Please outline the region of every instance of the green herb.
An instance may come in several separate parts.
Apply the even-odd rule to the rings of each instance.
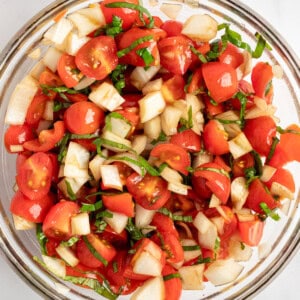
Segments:
[[[116,261],[113,261],[112,265],[113,267],[113,272],[116,273],[118,272],[118,265]]]
[[[108,114],[105,118],[105,129],[111,131],[112,129],[111,119],[113,118],[116,119],[120,119],[124,121],[129,125],[131,126],[131,123],[121,114],[117,112],[112,112]]]
[[[257,175],[260,177],[262,175],[263,169],[263,164],[260,156],[256,151],[252,150],[251,152],[254,158],[255,164],[255,168],[257,172]]]
[[[71,134],[70,137],[70,139],[94,139],[100,136],[97,135],[95,134]]]
[[[219,237],[217,237],[215,241],[214,250],[214,259],[216,260],[218,252],[220,248],[220,244],[221,246],[220,242],[221,242]]]
[[[266,203],[265,202],[261,202],[259,205],[261,209],[262,209],[266,216],[267,217],[271,217],[273,220],[278,221],[280,220],[280,216],[275,211],[275,210],[270,209]]]
[[[118,91],[120,94],[125,85],[125,76],[124,74],[127,68],[127,65],[119,64],[118,64],[116,68],[111,72],[110,77],[114,86]]]
[[[103,217],[109,218],[113,218],[113,214],[111,212],[107,211],[102,211],[98,213],[97,212],[96,219],[105,218]]]
[[[66,93],[71,94],[77,94],[81,92],[74,89],[68,88],[65,86],[60,86],[56,87],[43,84],[41,84],[42,92],[47,95],[49,92],[50,91],[56,92],[60,94]]]
[[[107,223],[103,220],[96,220],[95,223],[94,223],[97,228],[98,229],[94,232],[101,233],[105,230],[106,226],[107,228]]]
[[[198,58],[202,63],[206,63],[208,62],[205,56],[194,47],[192,45],[190,48],[191,50]]]
[[[230,178],[230,177],[229,173],[224,170],[225,169],[221,169],[210,167],[199,167],[197,168],[196,168],[194,172],[201,171],[206,171],[215,172],[225,176],[229,178]]]
[[[101,195],[113,195],[118,194],[123,192],[117,192],[111,193],[113,192],[98,191],[99,192],[95,192],[87,195],[85,197],[86,200],[92,197],[93,197]]]
[[[198,261],[195,261],[194,265],[201,264],[210,263],[212,262],[212,258],[210,257],[205,257],[205,258],[200,255],[198,259],[196,260]]]
[[[300,135],[300,131],[295,130],[291,129],[284,129],[279,126],[276,127],[277,132],[279,132],[281,134],[285,134],[289,133],[293,134]]]
[[[98,138],[92,142],[96,145],[97,151],[97,153],[102,156],[102,152],[101,149],[102,145],[106,145],[117,149],[122,150],[132,151],[132,148],[128,146],[117,142],[102,138]]]
[[[265,39],[257,32],[256,31],[255,36],[257,39],[258,40],[257,43],[255,50],[252,52],[252,56],[253,58],[257,58],[261,57],[262,54],[265,48],[269,49],[267,50],[272,50],[271,46],[267,43]]]
[[[248,167],[250,168],[246,168],[244,171],[245,176],[246,180],[246,186],[250,186],[248,185],[254,180],[260,177],[258,176],[255,168],[253,167]]]
[[[222,48],[220,49],[219,45],[219,41],[215,41],[217,42],[213,42],[210,46],[211,50],[206,54],[206,58],[208,61],[212,61],[218,58],[223,52],[226,48],[227,46],[227,42],[223,42],[222,44]]]
[[[271,90],[272,86],[272,80],[270,80],[267,85],[265,91],[264,95],[267,96]]]
[[[170,280],[176,278],[180,278],[181,280],[181,277],[179,273],[173,273],[171,274],[170,274],[163,276],[163,280],[165,281]]]
[[[114,37],[120,33],[122,32],[122,27],[123,21],[120,17],[113,15],[112,22],[105,27],[105,29],[106,35]]]
[[[154,60],[154,58],[152,54],[151,53],[148,48],[141,48],[137,50],[136,49],[136,53],[142,58],[144,62],[146,67],[151,65],[151,64]]]
[[[237,98],[240,102],[241,106],[239,119],[241,127],[243,128],[244,127],[245,119],[244,121],[245,115],[246,105],[248,100],[247,96],[250,96],[238,91],[233,97],[233,98]]]
[[[57,145],[59,148],[58,161],[61,162],[62,162],[67,153],[67,145],[70,139],[71,134],[70,133],[66,133],[62,139],[61,139]]]
[[[192,106],[190,106],[188,110],[188,118],[187,120],[183,118],[182,119],[181,117],[179,122],[181,126],[178,130],[180,132],[185,131],[183,130],[191,129],[193,126],[193,117]]]
[[[158,210],[158,211],[163,214],[167,216],[173,220],[174,221],[188,222],[189,223],[193,222],[193,220],[192,216],[180,215],[173,214],[170,210],[164,207],[163,207]]]
[[[66,247],[71,247],[79,241],[79,238],[74,236],[75,237],[71,237],[69,240],[65,241],[63,241],[59,244]]]
[[[161,131],[157,139],[152,140],[151,143],[152,145],[156,145],[157,143],[166,141],[167,139],[167,138],[166,134],[162,131]]]
[[[271,146],[270,150],[266,159],[266,163],[268,163],[271,159],[273,156],[275,152],[276,147],[280,140],[276,137],[273,137],[272,145]]]
[[[102,201],[99,201],[93,204],[87,203],[82,203],[81,210],[80,208],[81,212],[89,212],[96,211],[102,208],[103,204],[102,205]]]
[[[68,180],[65,179],[65,183],[67,188],[68,197],[72,200],[75,201],[77,199],[76,196],[76,195],[73,191],[71,185]]]
[[[101,263],[105,266],[109,265],[108,264],[108,261],[98,252],[97,251],[89,241],[87,237],[88,236],[82,236],[82,239],[89,250],[97,260],[101,261]]]
[[[144,25],[148,28],[153,28],[154,26],[154,20],[150,12],[145,8],[143,6],[131,3],[123,2],[116,2],[112,3],[109,3],[105,5],[106,7],[111,8],[126,8],[138,11],[140,19]],[[144,18],[144,14],[148,17],[149,21],[149,22],[147,25]]]
[[[159,164],[158,171],[161,175],[161,171],[162,173],[163,171],[167,166],[168,168],[168,164],[166,163],[162,163],[160,166]]]
[[[142,233],[141,229],[136,227],[133,223],[133,219],[131,218],[129,218],[126,227],[126,229],[130,236],[132,240],[138,241],[139,240],[145,237],[146,236]]]
[[[148,35],[137,39],[128,47],[118,51],[117,54],[118,58],[120,58],[124,56],[137,47],[137,46],[153,39],[153,37],[152,35]]]
[[[61,110],[65,109],[71,106],[73,104],[69,102],[54,101],[53,110],[53,112],[57,112]]]
[[[47,251],[46,244],[48,240],[48,239],[45,235],[42,229],[42,223],[41,225],[40,223],[36,225],[36,236],[40,246],[41,252],[43,255],[47,255]]]
[[[186,251],[191,251],[200,250],[201,249],[199,245],[192,245],[188,246],[182,246],[183,250]]]

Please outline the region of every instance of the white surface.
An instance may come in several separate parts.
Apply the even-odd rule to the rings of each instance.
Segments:
[[[300,57],[300,33],[299,35],[300,21],[299,15],[300,7],[300,1],[292,0],[243,0],[243,2],[250,6],[267,20],[280,32]],[[2,49],[14,33],[27,21],[43,7],[54,1],[47,0],[28,0],[24,1],[16,0],[0,0],[0,50]],[[300,258],[299,252],[290,262],[283,272],[264,290],[254,299],[257,300],[264,300],[266,299],[279,300],[283,299],[288,300],[299,299]],[[0,250],[0,299],[19,299],[21,294],[21,299],[39,300],[43,298],[35,293],[28,285],[21,280],[7,264],[3,255]]]

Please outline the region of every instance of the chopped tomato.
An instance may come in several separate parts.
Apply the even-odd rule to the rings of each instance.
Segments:
[[[34,139],[33,131],[32,130],[30,126],[25,123],[26,124],[20,125],[10,125],[5,132],[4,141],[5,146],[8,152],[12,153],[13,152],[11,146],[20,145],[27,141]]]
[[[245,121],[244,133],[255,151],[256,151],[263,156],[268,156],[273,142],[273,139],[276,135],[276,124],[272,118],[268,116],[263,116],[251,119]]]
[[[43,87],[43,85],[53,87],[62,86],[63,84],[63,83],[59,76],[52,72],[49,68],[45,68],[45,70],[41,72],[40,76],[39,77],[39,82]],[[52,100],[56,97],[57,93],[57,92],[50,90],[48,90],[46,94],[49,98],[51,100]]]
[[[169,217],[161,213],[157,212],[156,212],[151,222],[151,225],[155,226],[158,231],[164,234],[173,234],[179,237],[177,229],[175,227],[173,220]]]
[[[206,179],[202,177],[196,176],[193,173],[192,178],[192,187],[194,191],[198,197],[201,197],[201,199],[210,199],[212,195],[212,193],[211,189],[207,187],[206,183]]]
[[[192,53],[190,47],[192,44],[191,40],[184,36],[172,36],[163,39],[158,42],[158,49],[159,49],[161,65],[170,72],[174,74],[181,75],[185,74],[192,62]]]
[[[71,102],[75,102],[88,101],[88,96],[84,94],[79,93],[75,94],[64,93],[66,94],[64,94]]]
[[[200,89],[204,90],[204,85],[202,73],[202,69],[200,68],[197,69],[197,70],[193,72],[191,80],[188,86],[188,93],[195,94],[197,94],[202,90]]]
[[[218,103],[220,103],[229,99],[238,91],[238,84],[236,70],[231,66],[227,64],[220,62],[209,62],[202,65],[202,72],[205,83],[211,98]]]
[[[237,159],[233,160],[233,166],[232,170],[234,178],[235,177],[244,177],[245,175],[245,170],[249,168],[254,167],[255,163],[255,161],[253,155],[250,153],[248,153],[242,156]]]
[[[159,144],[154,147],[150,152],[150,156],[155,157],[157,157],[162,163],[165,162],[172,168],[180,172],[185,175],[188,175],[188,171],[187,169],[190,165],[190,157],[187,151],[182,147],[181,146],[170,143],[162,143],[164,144]]]
[[[205,148],[206,150],[212,154],[216,155],[220,155],[225,154],[229,152],[228,135],[224,129],[223,125],[221,124],[216,120],[212,120],[207,121],[209,122],[204,126],[203,135],[203,140]]]
[[[171,103],[176,100],[178,100],[184,98],[185,94],[184,90],[185,82],[182,76],[180,75],[174,75],[174,76],[163,82],[161,89],[162,95],[163,93],[164,100],[170,103]]]
[[[204,95],[203,94],[203,98],[205,106],[205,110],[208,116],[211,117],[212,117],[219,114],[224,112],[224,107],[223,103],[221,103],[217,104],[212,101],[208,96]]]
[[[172,277],[171,275],[177,273],[176,269],[174,269],[171,265],[167,264],[166,264],[163,269],[162,271],[162,275],[166,278],[167,275],[170,278],[164,279],[165,293],[167,296],[168,300],[179,300],[181,296],[182,290],[182,282],[180,278],[176,277]]]
[[[38,152],[33,154],[23,162],[19,169],[16,179],[20,191],[30,199],[35,200],[41,199],[47,195],[50,189],[53,169],[52,161],[50,157],[46,154],[42,152]]]
[[[78,69],[85,75],[91,78],[95,78],[97,80],[102,80],[115,69],[118,64],[117,50],[115,42],[113,38],[109,36],[98,36],[90,40],[79,49],[75,57],[75,62]]]
[[[113,165],[116,165],[118,169],[120,178],[123,186],[124,184],[125,186],[127,178],[134,172],[132,168],[125,164],[121,162],[117,161],[118,162],[114,162]]]
[[[265,223],[257,218],[258,219],[256,219],[252,221],[248,221],[238,222],[238,227],[241,238],[244,243],[250,246],[257,246],[259,243],[262,237]]]
[[[241,80],[240,80],[238,85],[239,89],[240,92],[246,95],[247,99],[246,105],[246,109],[248,109],[254,106],[254,93],[255,93],[251,83],[243,79]],[[233,107],[234,108],[238,110],[242,109],[241,108],[241,102],[238,98],[234,98],[230,100],[230,101]]]
[[[127,178],[126,185],[128,190],[132,195],[136,202],[137,203],[146,209],[153,210],[159,209],[166,203],[170,196],[170,192],[167,188],[167,182],[162,178],[157,176],[153,176],[147,173],[144,177],[136,173],[134,173]]]
[[[295,184],[293,176],[289,170],[282,168],[278,168],[273,175],[265,184],[270,190],[271,187],[273,182],[279,183],[280,184],[284,186],[288,189],[293,193],[295,192]]]
[[[80,209],[77,203],[71,201],[67,201],[63,200],[52,206],[45,218],[43,224],[42,228],[45,235],[50,238],[61,240],[67,239],[71,237],[71,217],[79,213]]]
[[[19,216],[23,218],[28,221],[36,223],[42,223],[51,207],[54,205],[55,198],[53,194],[46,194],[43,198],[37,199],[30,199],[24,195],[21,191],[17,191],[13,197],[10,204],[10,210],[12,214]]]
[[[103,203],[105,207],[114,212],[120,213],[125,215],[129,217],[134,217],[134,203],[132,199],[132,195],[129,193],[120,193],[122,194],[110,195],[103,195],[102,198]]]
[[[143,96],[144,95],[138,94],[126,94],[122,96],[125,100],[125,102],[124,102],[120,105],[124,108],[139,107],[138,102]]]
[[[117,252],[116,252],[115,248],[106,241],[101,239],[95,234],[90,233],[82,238],[77,242],[76,253],[78,258],[82,264],[88,267],[93,268],[98,268],[109,263],[115,256]]]
[[[168,37],[174,36],[178,36],[180,35],[183,28],[183,23],[179,21],[175,20],[167,20],[162,24],[160,28],[164,30],[167,34]]]
[[[64,116],[64,121],[67,128],[71,133],[80,134],[89,134],[93,133],[98,130],[103,123],[105,118],[103,110],[98,106],[92,102],[88,101],[82,102],[77,102],[73,104],[65,111]]]
[[[68,88],[71,88],[75,86],[79,83],[80,79],[82,76],[77,68],[75,61],[75,57],[66,53],[63,53],[60,58],[58,62],[57,69],[57,71],[60,77],[64,83]]]
[[[188,129],[173,135],[172,136],[170,140],[170,143],[178,145],[190,152],[199,152],[201,149],[201,139],[200,135],[196,134],[192,129]]]
[[[108,224],[100,235],[101,238],[107,241],[117,248],[124,248],[125,245],[126,247],[128,240],[128,235],[126,230],[125,229],[120,233],[115,232]]]
[[[31,140],[24,143],[23,145],[25,149],[30,151],[37,152],[46,152],[50,150],[55,147],[56,143],[57,143],[63,138],[65,131],[64,122],[62,121],[57,121],[54,123],[54,127],[53,129],[43,130],[39,133],[38,139]]]
[[[218,58],[220,62],[227,64],[231,66],[235,69],[242,64],[244,60],[243,55],[240,51],[239,48],[229,42],[228,42],[226,47],[225,49]],[[221,45],[220,45],[221,47],[223,46]]]
[[[206,181],[205,183],[208,188],[213,192],[220,201],[224,204],[226,203],[229,197],[230,191],[230,181],[229,174],[219,165],[216,163],[210,162],[201,165],[197,167],[194,173],[195,178],[196,177],[201,177],[207,180]]]
[[[125,109],[115,111],[118,112],[120,114],[130,122],[132,126],[131,132],[135,131],[134,130],[138,125],[140,120],[140,116],[139,115],[138,110],[137,110],[133,108],[123,108]]]

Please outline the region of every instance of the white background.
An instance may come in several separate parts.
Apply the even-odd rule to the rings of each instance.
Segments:
[[[242,0],[246,4],[256,11],[274,26],[284,37],[300,57],[300,36],[299,32],[300,26],[300,1],[294,0]],[[54,1],[48,0],[28,0],[24,1],[16,0],[0,0],[0,51],[18,29],[42,8]],[[275,300],[283,299],[288,300],[299,299],[300,257],[300,251],[298,253],[280,275],[278,275],[271,284],[254,299],[256,300],[270,299]],[[38,300],[43,299],[21,280],[8,265],[4,256],[0,251],[0,299],[7,299],[23,299]]]

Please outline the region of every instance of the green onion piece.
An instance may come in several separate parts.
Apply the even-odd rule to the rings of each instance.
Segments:
[[[194,47],[192,45],[190,48],[191,50],[198,58],[202,63],[206,63],[208,62],[205,56]]]
[[[268,163],[271,159],[273,156],[275,152],[276,147],[280,140],[276,137],[273,137],[273,140],[270,150],[266,159],[266,163]]]
[[[89,250],[97,260],[101,261],[104,266],[107,266],[108,265],[108,261],[98,252],[97,251],[89,241],[87,237],[88,236],[82,236],[82,238],[85,244]]]
[[[186,251],[191,251],[200,250],[201,249],[199,245],[192,245],[188,246],[182,246],[183,250]]]
[[[266,203],[265,202],[261,202],[259,205],[260,207],[266,215],[267,217],[271,217],[273,220],[278,221],[280,220],[280,216],[275,212],[275,210],[270,209]]]
[[[36,236],[40,246],[41,252],[42,254],[47,255],[47,251],[46,244],[48,240],[48,239],[45,235],[42,229],[42,224],[38,223],[36,227]]]
[[[142,48],[137,50],[136,49],[136,53],[144,60],[145,64],[145,66],[150,66],[153,61],[154,61],[154,57],[153,56],[149,50],[148,48]]]
[[[136,227],[133,223],[133,219],[131,218],[129,218],[126,227],[126,229],[130,236],[132,240],[138,241],[139,240],[145,237],[146,236],[142,233],[141,229]]]
[[[76,196],[76,195],[73,191],[70,183],[65,179],[65,183],[67,188],[67,192],[70,199],[74,201],[77,199]]]
[[[118,58],[120,58],[126,55],[127,54],[139,45],[145,42],[149,41],[153,39],[153,37],[152,35],[149,35],[139,38],[136,40],[128,47],[118,51],[117,54]]]
[[[173,273],[171,274],[170,274],[163,276],[163,280],[165,281],[170,280],[176,278],[180,278],[181,280],[181,277],[179,273]]]
[[[188,222],[189,223],[193,222],[193,220],[192,216],[178,215],[174,214],[168,209],[164,207],[162,207],[157,211],[167,216],[173,220],[174,221]]]
[[[255,58],[260,58],[265,48],[269,49],[267,50],[272,50],[271,46],[270,46],[262,36],[262,35],[257,32],[256,34],[255,32],[255,37],[258,39],[257,44],[255,49],[252,53],[252,57]]]
[[[81,210],[80,208],[81,212],[89,212],[96,211],[102,208],[103,204],[102,206],[102,202],[101,200],[93,204],[87,203],[82,203]]]
[[[143,24],[148,28],[153,28],[154,26],[154,20],[150,12],[145,8],[143,6],[131,3],[123,2],[115,2],[113,3],[109,3],[105,5],[106,7],[111,8],[126,8],[138,11],[139,12],[139,16]],[[149,18],[149,22],[150,23],[146,24],[143,14],[144,14]]]
[[[79,241],[79,238],[74,236],[75,237],[71,237],[69,240],[65,241],[63,241],[59,244],[64,246],[67,247],[71,247]]]

